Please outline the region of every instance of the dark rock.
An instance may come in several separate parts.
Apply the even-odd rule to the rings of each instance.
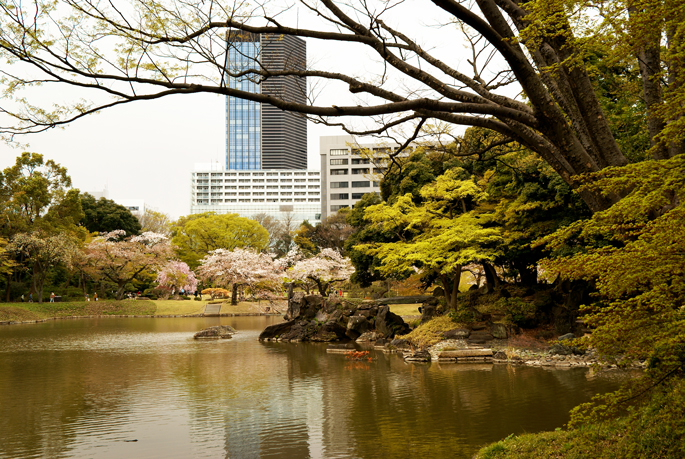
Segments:
[[[408,352],[404,353],[404,360],[411,362],[431,362],[431,356],[429,352],[425,350],[415,350],[417,351]]]
[[[390,342],[390,346],[399,349],[406,349],[410,348],[410,345],[408,341],[404,339],[395,338]]]
[[[194,339],[227,339],[232,337],[232,335],[236,333],[236,330],[229,326],[225,325],[220,325],[218,326],[213,326],[202,330],[198,332],[194,335]]]
[[[368,331],[359,336],[356,340],[358,342],[373,342],[377,341],[378,337],[378,334],[374,331]]]
[[[569,346],[559,343],[555,343],[549,348],[549,353],[553,355],[584,355],[586,351],[576,346]]]
[[[479,289],[478,285],[476,284],[474,284],[470,286],[468,290],[471,291],[475,291]]]
[[[493,355],[493,359],[496,360],[507,360],[507,354],[503,351],[498,351]]]
[[[503,288],[502,288],[499,293],[500,297],[503,298],[511,298],[511,294],[507,289]]]
[[[447,339],[466,339],[470,336],[471,332],[471,331],[467,329],[463,329],[459,328],[460,329],[455,329],[444,332],[443,331],[443,336]]]
[[[494,339],[493,335],[486,331],[475,331],[471,333],[468,339],[470,342],[478,344],[483,344]]]
[[[421,315],[421,324],[429,321],[433,318],[437,316],[437,305],[434,303],[423,303],[420,309]]]
[[[445,295],[444,289],[441,287],[436,287],[433,291],[432,295],[435,297],[444,297]]]
[[[570,347],[559,343],[555,343],[550,347],[549,352],[550,354],[555,355],[571,355],[572,351]]]
[[[567,334],[561,336],[557,339],[558,341],[571,340],[576,338],[575,334],[571,333],[567,333]]]
[[[379,307],[379,311],[374,324],[377,332],[387,338],[392,338],[399,333],[400,335],[409,333],[410,329],[401,317],[389,311],[389,307],[384,305],[384,306]]]
[[[358,333],[357,334],[354,339],[371,328],[369,322],[365,316],[356,315],[350,317],[346,327],[348,331],[352,330]]]
[[[347,329],[341,325],[337,323],[333,322],[334,323],[327,323],[320,327],[319,329],[313,336],[309,337],[309,341],[319,342],[323,342],[338,341],[345,338]]]
[[[377,339],[374,344],[376,346],[384,346],[389,343],[389,340],[388,340],[384,338],[379,338],[381,339]]]
[[[505,325],[500,323],[493,323],[490,328],[490,332],[494,338],[501,339],[507,339],[508,337],[508,333],[507,329]]]

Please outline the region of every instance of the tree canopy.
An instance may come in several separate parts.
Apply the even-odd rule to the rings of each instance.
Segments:
[[[311,14],[303,24],[299,15],[281,15],[290,5],[269,2],[264,4],[162,1],[153,3],[131,0],[124,9],[100,2],[67,0],[54,9],[53,2],[3,3],[0,9],[0,53],[9,63],[1,82],[5,93],[1,109],[15,120],[0,128],[6,137],[48,129],[109,107],[176,94],[204,92],[234,96],[301,113],[327,124],[340,123],[345,116],[375,117],[379,126],[355,130],[347,126],[348,132],[387,135],[403,124],[414,138],[430,123],[485,127],[538,153],[570,185],[573,176],[627,163],[596,94],[597,84],[587,58],[598,46],[639,69],[654,157],[671,157],[683,151],[683,138],[681,102],[684,93],[682,61],[685,13],[679,0],[601,0],[593,3],[580,0],[477,0],[473,3],[457,0],[434,0],[421,3],[443,18],[445,35],[425,36],[403,27],[393,15],[401,2],[301,2]],[[365,47],[383,63],[376,74],[360,77],[298,64],[272,70],[259,65],[236,69],[226,66],[228,30],[336,41]],[[367,97],[367,103],[301,104],[272,95],[250,92],[225,84],[229,76],[251,78],[257,81],[291,75],[346,84],[350,95]],[[43,104],[29,96],[33,85],[76,85],[86,92],[109,96],[106,101],[66,103],[54,99]],[[605,208],[616,199],[583,189],[581,196],[594,211]],[[471,52],[442,54],[433,51],[432,41],[467,44]],[[108,36],[108,49],[101,45],[101,37]]]
[[[140,223],[137,218],[133,215],[129,209],[106,198],[95,199],[92,195],[85,193],[80,196],[84,216],[80,223],[90,232],[101,233],[110,232],[116,230],[124,230],[127,236],[136,235],[140,233],[142,228]]]
[[[199,266],[201,259],[211,252],[218,249],[232,250],[238,248],[250,248],[260,251],[267,248],[269,241],[269,234],[260,224],[253,220],[233,214],[217,214],[210,212],[199,214],[194,214],[179,218],[172,229],[172,243],[176,246],[180,259],[185,262],[192,268]]]

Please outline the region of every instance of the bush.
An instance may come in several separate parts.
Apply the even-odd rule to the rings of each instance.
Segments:
[[[195,299],[193,300],[198,301],[202,301],[202,298],[199,296],[193,298]]]
[[[408,334],[403,336],[398,336],[398,338],[405,339],[412,345],[420,348],[424,348],[436,344],[444,339],[444,332],[458,328],[463,327],[463,324],[455,321],[448,315],[436,317],[425,323],[420,325]]]
[[[534,303],[527,302],[520,298],[513,297],[511,298],[501,298],[495,305],[498,309],[504,312],[505,316],[505,320],[508,324],[515,325],[522,328],[533,328],[538,325],[537,309]]]

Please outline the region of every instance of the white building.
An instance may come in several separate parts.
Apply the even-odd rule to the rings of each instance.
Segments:
[[[321,217],[321,179],[319,171],[301,170],[225,170],[221,171],[204,169],[193,172],[191,182],[191,214],[212,211],[218,213],[235,213],[248,218],[263,212],[280,220],[290,219],[295,222],[306,220],[313,224],[318,223]]]
[[[363,195],[369,193],[379,193],[379,183],[386,166],[389,153],[398,148],[397,144],[376,143],[368,144],[359,144],[350,134],[340,136],[321,136],[320,141],[320,146],[322,181],[321,219],[325,219],[342,208],[353,208],[355,203],[360,200]]]
[[[142,217],[145,213],[145,204],[144,200],[138,199],[114,199],[114,202],[125,207],[136,217]]]

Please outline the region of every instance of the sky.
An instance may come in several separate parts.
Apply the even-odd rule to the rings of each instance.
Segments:
[[[0,169],[13,165],[16,157],[23,151],[40,153],[66,167],[75,187],[83,192],[108,190],[109,199],[143,199],[146,207],[168,214],[175,219],[190,212],[191,173],[196,163],[225,162],[225,96],[203,94],[199,95],[170,96],[156,101],[134,103],[126,107],[113,108],[77,121],[63,129],[55,129],[42,133],[22,137],[19,141],[30,143],[27,148],[15,148],[0,142]],[[342,130],[311,125],[308,130],[308,164],[310,169],[320,169],[318,145],[320,135],[340,135]]]
[[[169,214],[174,219],[190,212],[191,173],[196,163],[225,163],[225,96],[205,94],[168,96],[159,100],[136,102],[105,110],[98,114],[83,118],[62,129],[53,129],[43,133],[22,136],[17,140],[30,146],[18,149],[0,142],[0,168],[9,167],[23,150],[40,153],[66,167],[75,187],[83,191],[101,191],[106,188],[110,199],[142,199],[147,207]],[[445,16],[428,2],[421,2],[422,8],[416,9],[417,2],[403,2],[391,12],[392,26],[415,37],[424,48],[456,65],[463,50],[454,40],[441,37],[448,32],[454,33],[455,28],[438,25]],[[317,68],[347,73],[369,80],[384,72],[379,59],[371,51],[359,45],[307,39],[307,60]],[[345,134],[340,128],[327,127],[310,123],[308,129],[308,163],[310,169],[320,169],[319,136]],[[363,104],[339,85],[315,86],[319,95],[317,105]],[[73,87],[51,95],[68,100],[82,97]],[[306,24],[305,18],[297,16],[297,24]],[[397,88],[406,82],[397,80]]]

